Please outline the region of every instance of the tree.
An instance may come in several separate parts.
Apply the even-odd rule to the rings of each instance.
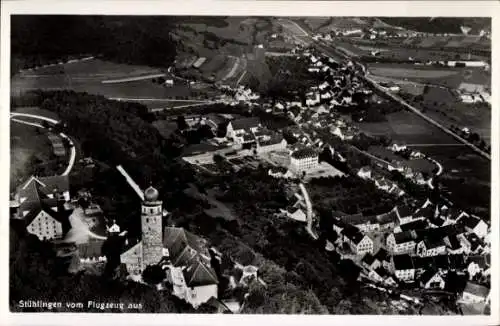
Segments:
[[[177,121],[177,128],[182,131],[188,128],[188,125],[186,121],[184,116],[183,115],[179,115],[177,118],[176,123]]]
[[[149,284],[156,285],[160,283],[164,280],[166,276],[165,272],[160,265],[150,265],[145,268],[145,269],[142,276],[144,281]]]

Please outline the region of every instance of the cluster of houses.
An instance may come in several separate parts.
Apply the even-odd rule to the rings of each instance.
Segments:
[[[435,163],[431,162],[421,153],[417,151],[411,151],[404,145],[393,144],[389,149],[381,148],[374,155],[390,160],[387,164],[382,164],[377,161],[378,166],[389,172],[396,171],[400,173],[406,179],[418,185],[425,185],[432,189],[433,185],[432,183],[433,179],[431,175],[436,167]],[[389,180],[369,166],[363,166],[358,170],[357,175],[361,178],[367,180],[372,180],[379,189],[398,196],[402,196],[405,192],[394,182]],[[408,152],[408,159],[404,159],[396,156],[405,152]],[[429,176],[424,176],[424,173]]]
[[[405,193],[396,183],[380,175],[376,174],[376,172],[371,170],[373,169],[368,166],[364,166],[358,170],[357,175],[359,177],[366,180],[372,180],[377,188],[382,190],[388,193],[393,194],[398,197],[404,195]]]
[[[387,213],[369,216],[358,214],[350,215],[335,211],[332,228],[338,236],[333,244],[343,257],[357,262],[364,269],[364,275],[372,281],[388,286],[405,283],[425,289],[443,290],[449,286],[447,274],[451,272],[462,276],[466,283],[460,300],[464,303],[485,303],[489,300],[490,256],[490,232],[488,224],[478,217],[445,205],[437,205],[428,200],[416,209],[405,206],[397,206]]]

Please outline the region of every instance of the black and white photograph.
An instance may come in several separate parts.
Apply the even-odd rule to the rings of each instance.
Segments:
[[[489,316],[497,308],[492,301],[492,266],[493,216],[498,216],[492,201],[492,158],[495,154],[492,89],[492,17],[393,16],[335,15],[333,10],[329,15],[214,15],[171,15],[167,10],[146,15],[10,13],[8,130],[2,130],[10,148],[8,172],[9,200],[8,239],[9,313],[92,313],[352,315]]]

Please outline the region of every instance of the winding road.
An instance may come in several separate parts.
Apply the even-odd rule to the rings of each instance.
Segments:
[[[50,123],[55,124],[59,123],[59,121],[54,119],[43,116],[31,114],[12,112],[10,115],[12,121],[23,124],[37,127],[41,128],[45,128],[43,125],[25,121],[15,118],[20,116],[20,118],[25,117],[42,120],[42,121],[46,121]],[[60,175],[65,176],[69,174],[73,168],[76,158],[76,150],[74,146],[70,146],[70,155],[68,165],[64,172]],[[58,134],[63,138],[67,139],[71,144],[72,142],[70,138],[63,133]]]

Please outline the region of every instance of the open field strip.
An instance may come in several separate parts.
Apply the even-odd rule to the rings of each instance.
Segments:
[[[374,75],[385,77],[406,78],[437,78],[450,76],[458,74],[458,71],[440,70],[428,70],[403,68],[385,67],[370,67],[370,73]]]
[[[225,76],[221,78],[221,81],[231,78],[236,72],[240,65],[241,59],[242,58],[232,56],[228,56],[231,58],[235,60],[233,65],[231,69]]]
[[[104,84],[121,83],[126,82],[137,81],[146,79],[150,79],[154,78],[163,77],[167,75],[164,73],[160,73],[158,74],[152,74],[144,76],[140,76],[124,78],[112,80],[105,80],[100,82]]]
[[[108,98],[111,100],[122,101],[141,101],[162,102],[177,102],[190,103],[188,102],[197,103],[204,103],[211,102],[208,100],[184,100],[178,99],[158,98],[129,98],[113,97]]]
[[[279,23],[285,28],[291,31],[294,35],[299,36],[308,36],[308,33],[299,25],[295,22],[291,20],[285,19],[279,19]]]

